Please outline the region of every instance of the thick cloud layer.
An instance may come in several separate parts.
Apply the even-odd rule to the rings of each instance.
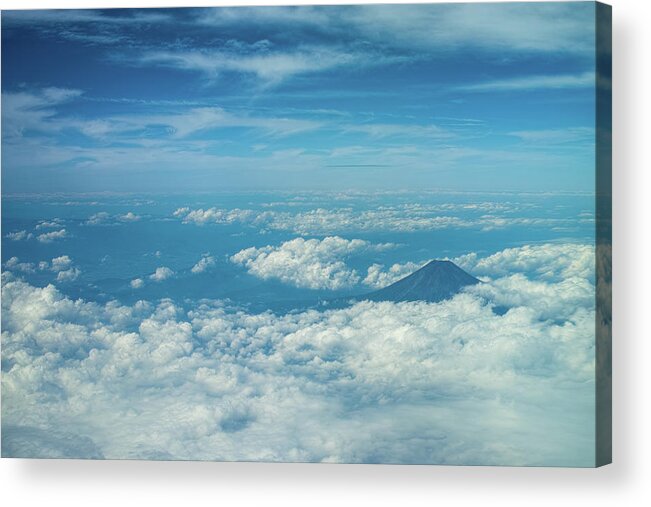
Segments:
[[[103,305],[68,299],[54,287],[34,288],[10,273],[3,274],[3,453],[9,455],[179,459],[562,465],[590,466],[594,460],[594,300],[586,296],[595,289],[585,278],[581,284],[515,275],[492,280],[442,303],[359,303],[344,309],[275,315],[270,313],[250,314],[209,300],[185,311],[169,300],[123,306],[113,302]],[[550,269],[559,270],[563,261],[550,256]],[[494,312],[493,304],[509,304],[508,312]]]
[[[595,268],[595,249],[593,245],[577,244],[549,244],[527,245],[515,248],[509,248],[484,258],[480,258],[477,254],[473,253],[454,259],[457,264],[465,269],[472,271],[475,275],[502,276],[518,272],[527,273],[548,280],[560,280],[572,277],[579,277],[594,280]]]

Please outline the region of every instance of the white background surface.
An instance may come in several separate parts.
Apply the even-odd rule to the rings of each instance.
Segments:
[[[647,0],[613,0],[614,101],[614,464],[595,470],[573,469],[533,469],[470,467],[323,465],[232,463],[29,460],[0,460],[0,504],[5,505],[179,505],[183,506],[214,505],[415,505],[548,506],[553,505],[628,506],[651,505],[651,420],[649,408],[651,398],[650,265],[651,170],[650,101],[651,3]],[[0,0],[0,8],[183,6],[180,0],[137,1],[113,0]],[[193,0],[185,5],[257,5],[279,3],[274,1],[214,0]],[[304,0],[288,0],[285,4],[311,3]],[[328,1],[315,3],[354,3]]]

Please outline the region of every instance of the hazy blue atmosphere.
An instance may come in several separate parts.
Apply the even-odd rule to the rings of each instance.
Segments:
[[[3,12],[3,188],[5,192],[134,191],[222,190],[228,188],[378,189],[441,188],[464,190],[592,190],[594,163],[594,7],[593,3],[336,7],[78,11]]]
[[[594,3],[572,3],[2,12],[2,456],[592,466],[594,462],[595,106]],[[418,271],[433,259],[448,260],[480,281],[442,299],[422,294],[399,299],[363,298]]]

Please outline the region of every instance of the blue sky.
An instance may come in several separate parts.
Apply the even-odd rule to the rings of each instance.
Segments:
[[[594,3],[569,3],[237,8],[2,12],[3,193],[119,191],[123,192],[211,191],[237,189],[415,189],[592,191],[594,181]]]

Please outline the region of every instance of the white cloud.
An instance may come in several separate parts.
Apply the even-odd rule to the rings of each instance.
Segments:
[[[175,112],[164,114],[138,114],[118,116],[108,116],[102,119],[82,121],[69,119],[52,125],[62,128],[73,128],[92,138],[99,139],[106,139],[111,136],[133,134],[133,132],[142,131],[150,127],[165,127],[161,141],[171,137],[176,143],[196,133],[212,129],[241,128],[256,129],[268,135],[284,136],[318,128],[321,124],[315,121],[297,118],[255,116],[230,112],[221,108],[211,107],[189,107],[177,106]],[[134,138],[132,141],[146,148],[152,146],[144,140]]]
[[[42,220],[35,226],[35,230],[38,230],[52,228],[57,229],[63,227],[64,224],[62,220],[58,218],[54,218],[51,220]]]
[[[35,264],[31,263],[20,262],[19,257],[13,256],[5,262],[4,266],[6,270],[17,271],[28,273],[34,273],[36,270]]]
[[[323,71],[356,62],[360,64],[366,63],[363,57],[349,52],[342,48],[335,49],[327,47],[305,47],[290,52],[276,51],[269,51],[267,47],[255,52],[209,51],[180,52],[156,51],[143,55],[139,63],[144,64],[157,64],[186,70],[199,71],[210,79],[215,79],[228,72],[236,72],[253,75],[266,85],[275,85],[293,76],[307,73]]]
[[[460,90],[472,92],[492,92],[496,91],[503,92],[523,91],[543,89],[578,88],[594,87],[596,80],[594,72],[586,72],[579,74],[527,76],[500,80],[490,81],[469,85],[465,85],[458,88]]]
[[[164,266],[156,268],[155,272],[149,276],[150,279],[157,282],[163,281],[173,276],[174,276],[174,271],[167,267]]]
[[[64,270],[58,271],[57,274],[56,280],[60,282],[70,282],[76,280],[82,272],[78,268],[74,267]]]
[[[173,216],[177,217],[182,219],[184,223],[194,223],[198,225],[203,225],[207,223],[212,223],[225,224],[241,222],[250,222],[256,219],[256,212],[249,210],[244,210],[237,208],[230,210],[225,210],[217,208],[201,209],[192,210],[187,207],[181,207],[174,211]]]
[[[552,284],[541,281],[532,281],[522,274],[515,274],[471,287],[466,290],[485,297],[496,304],[508,307],[529,307],[540,319],[567,319],[576,311],[576,307],[587,308],[594,308],[595,294],[595,286],[586,279],[574,277]]]
[[[526,217],[509,215],[510,207],[499,203],[477,203],[468,205],[448,204],[425,206],[415,205],[389,206],[361,211],[350,208],[317,208],[305,211],[293,212],[268,210],[262,211],[235,208],[230,210],[218,208],[194,209],[187,207],[180,207],[172,214],[186,223],[193,223],[197,225],[238,223],[251,225],[263,230],[267,229],[289,231],[302,235],[323,235],[354,231],[389,231],[408,232],[434,230],[453,228],[477,228],[485,231],[515,226],[537,227],[576,226],[579,218],[535,217]],[[475,215],[461,217],[450,212],[471,212]]]
[[[140,220],[141,217],[137,215],[130,211],[129,212],[125,214],[120,216],[119,219],[122,221],[128,222],[132,222]]]
[[[85,224],[90,225],[99,225],[105,223],[110,220],[111,216],[108,212],[97,212],[89,217]]]
[[[390,124],[374,123],[359,123],[361,124],[342,125],[343,132],[362,132],[374,138],[399,137],[434,139],[444,139],[452,137],[451,133],[442,127],[435,125]]]
[[[590,466],[594,461],[594,307],[581,290],[571,290],[567,283],[508,276],[482,285],[482,293],[468,292],[441,303],[358,303],[344,310],[252,314],[206,300],[185,311],[167,299],[155,307],[142,301],[128,307],[113,303],[103,305],[68,299],[52,286],[35,288],[4,273],[3,280],[3,397],[3,451],[6,455],[170,459],[555,465]],[[514,306],[502,316],[493,312],[489,297],[508,298]],[[556,298],[559,312],[548,306]],[[52,436],[45,439],[35,428]]]
[[[235,128],[242,128],[257,129],[269,135],[283,136],[314,129],[319,127],[320,123],[310,120],[294,118],[274,117],[262,117],[232,113],[221,108],[209,107],[189,108],[173,114],[157,115],[148,115],[117,117],[108,120],[107,128],[115,132],[125,132],[136,129],[142,129],[152,125],[163,125],[168,127],[169,134],[176,139],[185,138],[195,133],[212,129]]]
[[[139,170],[151,166],[153,160],[157,166],[176,167],[187,162],[189,157],[193,158],[192,166],[196,168],[214,167],[218,164],[250,166],[251,160],[248,156],[224,156],[213,153],[214,143],[190,138],[193,134],[210,130],[240,128],[252,130],[259,136],[287,136],[321,127],[321,122],[303,118],[259,116],[215,107],[203,107],[181,102],[176,103],[159,113],[145,114],[141,112],[119,115],[108,115],[89,119],[70,116],[61,106],[79,96],[79,91],[56,92],[46,89],[15,93],[3,93],[3,154],[17,169],[59,165],[113,169],[138,166]],[[53,141],[70,132],[76,132],[100,142],[91,147],[61,145]],[[281,154],[272,158],[277,166],[284,166],[289,158]],[[108,145],[118,137],[123,141],[129,139],[129,146],[116,147]],[[142,135],[154,129],[159,135]],[[29,132],[30,136],[24,137],[24,132]]]
[[[360,277],[356,271],[348,267],[342,259],[365,250],[381,248],[386,248],[386,245],[375,245],[359,239],[348,240],[334,235],[323,240],[298,238],[282,243],[279,247],[267,246],[259,248],[253,247],[242,250],[231,257],[231,261],[245,267],[251,275],[264,279],[277,279],[285,283],[304,288],[338,290],[351,287],[359,283]]]
[[[36,237],[37,240],[42,243],[50,243],[56,240],[62,239],[68,237],[68,233],[67,233],[66,229],[61,229],[59,230],[41,234]]]
[[[191,211],[189,207],[181,207],[179,208],[178,208],[173,212],[173,216],[183,218]]]
[[[7,13],[6,18],[8,24],[15,25],[56,25],[70,23],[90,25],[93,34],[99,30],[104,29],[111,25],[148,25],[154,23],[158,24],[173,21],[172,17],[166,14],[150,12],[145,13],[139,12],[122,16],[105,15],[98,10],[33,10],[11,11]],[[53,89],[55,94],[57,89]]]
[[[140,278],[136,278],[132,280],[131,279],[130,284],[131,288],[136,289],[142,288],[144,285],[144,281]]]
[[[453,259],[459,266],[469,271],[476,276],[486,275],[491,277],[506,276],[516,273],[522,273],[546,280],[564,280],[575,277],[593,280],[595,271],[595,246],[583,244],[555,244],[530,245],[514,248],[508,248],[487,257],[480,257],[476,252]]]
[[[195,274],[203,273],[215,265],[215,261],[214,257],[213,257],[208,254],[204,254],[200,260],[191,268],[191,272]]]
[[[376,9],[368,8],[359,10],[356,20],[366,31],[376,37],[381,36],[400,45],[438,51],[443,47],[448,51],[470,47],[485,51],[520,52],[549,52],[588,53],[591,47],[589,42],[594,35],[594,24],[586,21],[587,13],[561,5],[540,6],[515,4],[446,4],[426,6],[380,6]]]
[[[15,267],[19,262],[19,258],[15,256],[13,256],[5,262],[5,266],[8,268]]]
[[[121,223],[135,222],[140,220],[142,217],[131,211],[124,214],[117,214],[113,215],[104,211],[103,211],[92,214],[84,223],[86,225],[117,225]]]
[[[68,255],[64,255],[51,259],[51,270],[57,272],[62,271],[67,269],[72,265],[72,260]]]
[[[33,263],[21,263],[18,258],[14,256],[7,261],[4,266],[6,270],[15,271],[32,274],[37,271],[49,271],[56,274],[56,281],[61,282],[70,282],[76,280],[81,273],[81,270],[73,265],[72,259],[67,254],[54,258],[49,262],[45,261],[41,261],[36,265]]]
[[[22,92],[13,93],[9,92],[2,93],[2,103],[3,137],[7,142],[21,137],[25,131],[51,132],[56,124],[56,112],[54,108],[59,105],[70,101],[78,97],[83,93],[79,90],[56,88],[45,88],[34,93]]]
[[[573,127],[575,128],[557,129],[537,130],[519,131],[511,132],[510,135],[517,137],[526,142],[540,144],[559,144],[587,142],[595,143],[595,129],[590,127]]]
[[[442,47],[447,52],[472,48],[482,51],[499,51],[505,54],[539,52],[588,53],[592,47],[589,41],[594,40],[594,23],[589,23],[589,7],[579,7],[561,4],[527,5],[505,4],[384,5],[362,5],[339,8],[311,6],[266,8],[247,7],[203,11],[200,22],[217,26],[237,24],[249,24],[263,26],[268,30],[280,30],[282,34],[292,30],[298,33],[320,31],[342,40],[347,33],[384,47],[415,50],[422,52],[440,52]]]
[[[19,241],[31,239],[34,235],[25,230],[19,230],[21,231],[12,232],[5,235],[5,237],[13,241]]]
[[[403,264],[396,263],[391,266],[388,270],[384,270],[384,266],[380,264],[374,264],[370,266],[367,271],[367,275],[361,282],[373,288],[383,288],[401,279],[419,269],[424,264],[420,263],[408,262]]]

